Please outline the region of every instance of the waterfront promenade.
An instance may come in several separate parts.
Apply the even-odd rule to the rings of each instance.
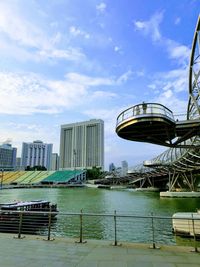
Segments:
[[[84,244],[75,243],[75,239],[63,238],[57,238],[52,241],[45,241],[42,237],[34,236],[27,236],[22,239],[13,238],[13,234],[0,234],[0,266],[3,267],[56,267],[113,267],[170,267],[187,267],[185,266],[195,267],[200,266],[200,253],[191,252],[192,248],[187,247],[167,246],[163,246],[159,249],[150,249],[148,244],[136,244],[124,243],[120,246],[114,246],[108,241],[104,241],[88,240],[88,242]]]

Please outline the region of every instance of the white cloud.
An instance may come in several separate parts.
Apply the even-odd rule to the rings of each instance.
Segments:
[[[2,114],[22,114],[45,113],[49,114],[58,113],[66,109],[72,109],[80,105],[84,105],[84,101],[87,102],[91,99],[95,98],[99,100],[103,99],[104,102],[107,98],[115,97],[115,94],[108,91],[103,91],[92,89],[92,87],[105,85],[109,86],[117,83],[113,80],[108,78],[92,77],[75,73],[67,73],[64,80],[51,80],[45,79],[40,76],[29,73],[12,73],[0,72],[0,97],[1,101],[0,112]]]
[[[102,2],[98,5],[96,5],[96,9],[102,13],[104,13],[106,9],[107,6],[106,5],[104,2]]]
[[[154,98],[153,96],[151,100],[153,102],[160,103],[164,105],[176,113],[185,113],[186,115],[187,105],[187,100],[185,100],[179,95],[183,92],[187,92],[188,88],[188,69],[185,67],[180,67],[182,68],[172,70],[172,71],[160,73],[155,74],[152,83],[150,83],[148,87],[153,90],[154,94]]]
[[[119,46],[115,46],[114,49],[115,52],[117,52],[121,49],[120,48]]]
[[[10,38],[8,39],[16,41],[18,42],[18,44],[31,47],[39,48],[43,47],[44,48],[48,48],[49,46],[48,42],[46,38],[44,38],[44,34],[39,27],[36,26],[32,23],[31,22],[24,19],[23,18],[18,9],[15,5],[11,8],[10,4],[9,3],[11,2],[6,3],[1,1],[0,4],[0,32],[5,34]]]
[[[163,41],[165,41],[165,45],[168,52],[170,58],[176,60],[177,64],[178,63],[181,65],[188,65],[190,53],[190,49],[187,46],[181,45],[176,42],[169,39],[167,39]],[[178,62],[177,61],[178,59]]]
[[[51,41],[50,41],[52,45],[56,45],[56,44],[60,43],[60,42],[62,38],[62,34],[59,32],[57,32],[51,39]]]
[[[149,20],[145,21],[136,21],[134,24],[136,29],[145,34],[146,35],[150,36],[155,44],[159,44],[161,46],[166,50],[168,54],[170,59],[176,60],[176,64],[177,63],[181,65],[187,65],[188,63],[190,53],[190,49],[186,46],[178,43],[168,38],[163,37],[160,31],[160,30],[159,26],[163,19],[163,12],[159,12],[161,13],[155,13]]]
[[[188,88],[188,70],[185,66],[185,68],[175,69],[168,72],[158,74],[157,77],[159,80],[160,89],[167,90],[170,88],[172,88],[174,92],[178,93],[183,91],[187,92]]]
[[[90,38],[90,34],[86,32],[75,26],[71,26],[69,29],[70,34],[71,34],[76,37],[78,36],[82,36],[86,39],[89,39]]]
[[[49,59],[56,59],[54,58],[61,59],[65,59],[71,61],[79,61],[85,59],[85,55],[79,50],[74,48],[70,48],[63,50],[59,49],[45,50],[40,50],[37,54],[38,57],[42,59],[40,60]]]
[[[163,13],[161,12],[162,13],[157,13],[153,15],[150,19],[151,20],[145,21],[134,21],[135,29],[140,31],[146,35],[150,35],[153,41],[159,41],[161,39],[161,35],[160,31],[159,26],[163,19]]]
[[[63,38],[62,33],[58,32],[52,36],[47,32],[45,27],[41,27],[42,23],[37,25],[37,21],[31,22],[31,20],[27,20],[24,15],[20,11],[17,5],[12,5],[11,7],[11,2],[7,1],[0,1],[0,44],[1,42],[5,43],[5,49],[8,57],[13,54],[12,49],[18,52],[18,58],[23,58],[23,60],[32,60],[36,61],[50,59],[63,59],[73,61],[78,61],[82,60],[85,55],[78,48],[72,47],[67,47],[63,49],[58,46]],[[89,38],[89,34],[83,32],[85,38]],[[23,57],[24,53],[27,56]],[[17,58],[17,56],[14,57]]]
[[[135,74],[139,77],[143,77],[145,74],[144,70],[140,70],[142,71],[136,71]]]
[[[129,78],[133,75],[133,72],[130,70],[128,71],[123,74],[117,79],[117,83],[120,84],[127,82]]]
[[[170,89],[163,92],[157,97],[153,100],[156,102],[162,104],[168,108],[172,110],[172,112],[178,114],[182,113],[185,115],[184,118],[184,119],[186,118],[187,108],[187,102],[186,100],[182,100]]]

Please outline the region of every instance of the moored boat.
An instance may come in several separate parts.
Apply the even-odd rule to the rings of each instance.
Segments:
[[[31,233],[35,232],[42,227],[46,226],[50,223],[55,221],[58,213],[57,204],[52,204],[51,202],[43,200],[36,200],[34,201],[28,201],[22,202],[24,201],[17,202],[0,204],[0,232],[17,232],[21,226],[21,232]]]
[[[194,213],[188,212],[180,212],[173,214],[172,218],[173,232],[177,235],[185,237],[194,237],[194,235],[198,238],[200,238],[200,213],[199,211]]]

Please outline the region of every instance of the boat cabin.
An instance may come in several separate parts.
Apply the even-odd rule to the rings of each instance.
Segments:
[[[51,204],[51,202],[42,200],[37,200],[35,201],[20,202],[16,202],[5,204],[0,204],[0,209],[1,211],[5,210],[10,211],[43,211],[47,212],[48,211],[57,212],[57,204]]]

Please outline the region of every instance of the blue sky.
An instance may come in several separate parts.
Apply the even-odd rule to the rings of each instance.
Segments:
[[[21,145],[23,141],[31,142],[37,139],[47,143],[53,143],[53,151],[59,153],[60,125],[92,119],[103,119],[105,123],[105,168],[112,162],[117,166],[121,165],[121,160],[127,160],[130,166],[140,163],[144,160],[152,158],[167,148],[146,144],[127,141],[119,138],[115,132],[116,119],[120,112],[129,107],[142,102],[158,102],[164,104],[176,114],[186,113],[188,96],[188,65],[193,35],[199,13],[199,0],[189,0],[142,0],[107,0],[103,1],[89,0],[42,0],[0,0],[0,142],[11,141],[13,146],[18,147],[18,157],[21,153]]]

